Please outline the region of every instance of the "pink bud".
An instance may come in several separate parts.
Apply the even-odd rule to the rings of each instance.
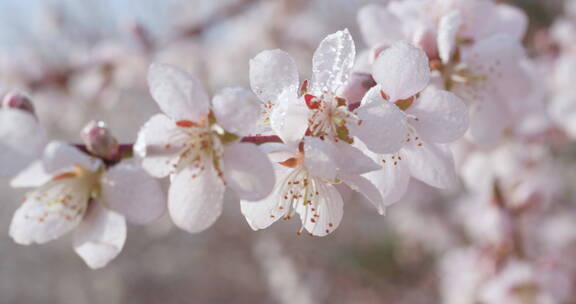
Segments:
[[[114,138],[104,122],[100,121],[92,121],[83,128],[81,135],[86,145],[87,150],[94,155],[109,159],[116,157],[119,151],[118,141]]]
[[[11,108],[18,109],[34,114],[35,113],[33,104],[29,97],[25,94],[19,91],[11,91],[4,95],[2,102],[2,106],[7,108]]]
[[[364,73],[355,72],[351,74],[349,81],[342,91],[342,96],[348,100],[348,105],[358,104],[369,89],[376,85],[375,81],[370,74]]]

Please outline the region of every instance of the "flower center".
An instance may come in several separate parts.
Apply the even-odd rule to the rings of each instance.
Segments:
[[[354,121],[358,119],[348,109],[348,105],[346,99],[339,97],[332,93],[324,92],[321,96],[317,96],[310,94],[305,94],[303,97],[306,104],[311,111],[308,121],[308,129],[306,135],[318,137],[322,139],[328,138],[337,141],[341,140],[350,143],[354,142],[350,136],[347,124],[350,120]]]

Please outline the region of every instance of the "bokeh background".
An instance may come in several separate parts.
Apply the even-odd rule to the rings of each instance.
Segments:
[[[345,208],[345,218],[336,233],[324,238],[295,235],[299,228],[297,221],[279,223],[264,231],[253,232],[246,223],[232,193],[228,195],[224,214],[212,228],[196,236],[174,228],[167,216],[146,227],[130,226],[125,250],[110,265],[100,270],[90,270],[72,250],[70,236],[41,246],[19,246],[12,242],[7,233],[10,220],[23,192],[7,188],[7,180],[0,180],[0,303],[55,303],[68,304],[97,303],[388,303],[440,303],[437,257],[454,244],[464,242],[459,227],[446,216],[453,207],[455,194],[431,189],[415,182],[406,197],[382,218],[364,201],[352,194]],[[230,85],[248,86],[248,60],[263,49],[282,48],[295,57],[305,78],[309,73],[309,63],[314,49],[325,35],[344,28],[350,29],[358,49],[364,48],[357,27],[356,10],[370,2],[386,2],[363,0],[55,0],[1,0],[0,5],[0,90],[19,88],[29,93],[35,103],[38,116],[53,138],[79,143],[79,129],[91,119],[105,120],[121,142],[132,142],[139,127],[158,110],[148,93],[145,81],[147,66],[154,61],[168,62],[196,73],[211,93]],[[562,0],[518,0],[510,2],[525,9],[532,19],[527,41],[530,52],[538,51],[531,43],[562,11]]]

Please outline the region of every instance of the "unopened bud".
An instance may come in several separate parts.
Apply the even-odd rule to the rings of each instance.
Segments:
[[[104,122],[100,121],[92,121],[83,128],[81,135],[86,145],[86,149],[91,153],[96,156],[102,157],[107,159],[111,159],[117,156],[119,151],[119,146],[117,141],[111,133]]]
[[[33,114],[35,113],[33,104],[30,98],[25,94],[19,91],[11,91],[4,95],[2,102],[2,107],[7,108],[19,109]]]

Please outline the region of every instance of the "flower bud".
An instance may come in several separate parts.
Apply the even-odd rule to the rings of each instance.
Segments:
[[[117,140],[114,138],[104,122],[100,121],[92,121],[83,128],[81,135],[86,145],[87,150],[91,153],[96,156],[102,157],[106,159],[111,159],[117,156],[119,152],[119,146]]]
[[[19,91],[11,91],[4,95],[2,102],[2,107],[8,108],[19,109],[33,114],[35,113],[33,104],[30,98],[25,94]]]

